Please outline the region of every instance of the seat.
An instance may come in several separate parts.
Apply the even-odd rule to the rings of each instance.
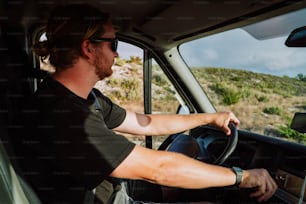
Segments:
[[[22,103],[22,99],[25,95],[30,94],[30,88],[27,83],[25,74],[29,65],[25,50],[20,46],[19,41],[16,36],[11,34],[16,32],[12,31],[7,24],[1,23],[0,28],[0,204],[40,204],[41,202],[35,193],[22,177],[18,167],[17,160],[14,154],[14,150],[10,143],[9,129],[12,128],[12,121],[18,116],[19,104]]]
[[[0,140],[0,203],[3,204],[39,204],[41,203],[36,195],[31,188],[16,172],[8,156],[2,140]]]

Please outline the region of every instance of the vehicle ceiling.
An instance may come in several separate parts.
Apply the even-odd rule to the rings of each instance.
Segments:
[[[187,39],[210,34],[232,28],[239,25],[246,25],[264,18],[276,15],[292,10],[305,7],[305,1],[259,0],[228,1],[214,0],[120,0],[88,0],[83,2],[90,3],[112,14],[114,23],[118,27],[120,35],[135,38],[150,44],[165,48],[169,48],[174,45],[178,44]],[[27,30],[31,30],[32,25],[44,24],[50,9],[57,4],[75,2],[79,3],[83,1],[53,0],[29,0],[27,1],[9,1],[0,3],[2,16],[0,16],[2,20],[7,20],[13,23],[20,21]]]

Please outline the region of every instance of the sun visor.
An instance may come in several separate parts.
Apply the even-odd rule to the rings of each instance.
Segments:
[[[268,39],[284,36],[288,36],[290,32],[298,27],[305,26],[306,24],[305,20],[306,16],[306,12],[305,11],[306,9],[304,9],[284,15],[279,16],[266,20],[247,26],[243,27],[243,29],[255,38],[259,40],[263,40]],[[304,15],[303,19],[300,15]]]

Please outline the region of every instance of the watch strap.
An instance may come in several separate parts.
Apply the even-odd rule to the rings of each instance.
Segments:
[[[238,186],[239,186],[242,180],[243,174],[243,170],[241,168],[237,167],[235,167],[235,166],[231,168],[233,172],[234,172],[236,176],[236,180],[235,185]]]

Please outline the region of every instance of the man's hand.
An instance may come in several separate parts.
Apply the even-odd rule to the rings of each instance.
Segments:
[[[226,135],[230,135],[231,133],[231,131],[229,127],[229,123],[232,123],[236,125],[237,126],[239,126],[240,122],[236,116],[231,112],[219,112],[217,113],[216,113],[214,118],[212,122],[212,126],[213,125],[221,129],[225,132]]]
[[[265,201],[272,197],[275,192],[277,189],[277,185],[270,175],[267,170],[263,169],[253,169],[249,170],[244,170],[243,172],[243,176],[241,184],[238,186],[241,188],[256,188],[256,191],[250,194],[251,197],[256,197],[258,202],[260,202]]]

